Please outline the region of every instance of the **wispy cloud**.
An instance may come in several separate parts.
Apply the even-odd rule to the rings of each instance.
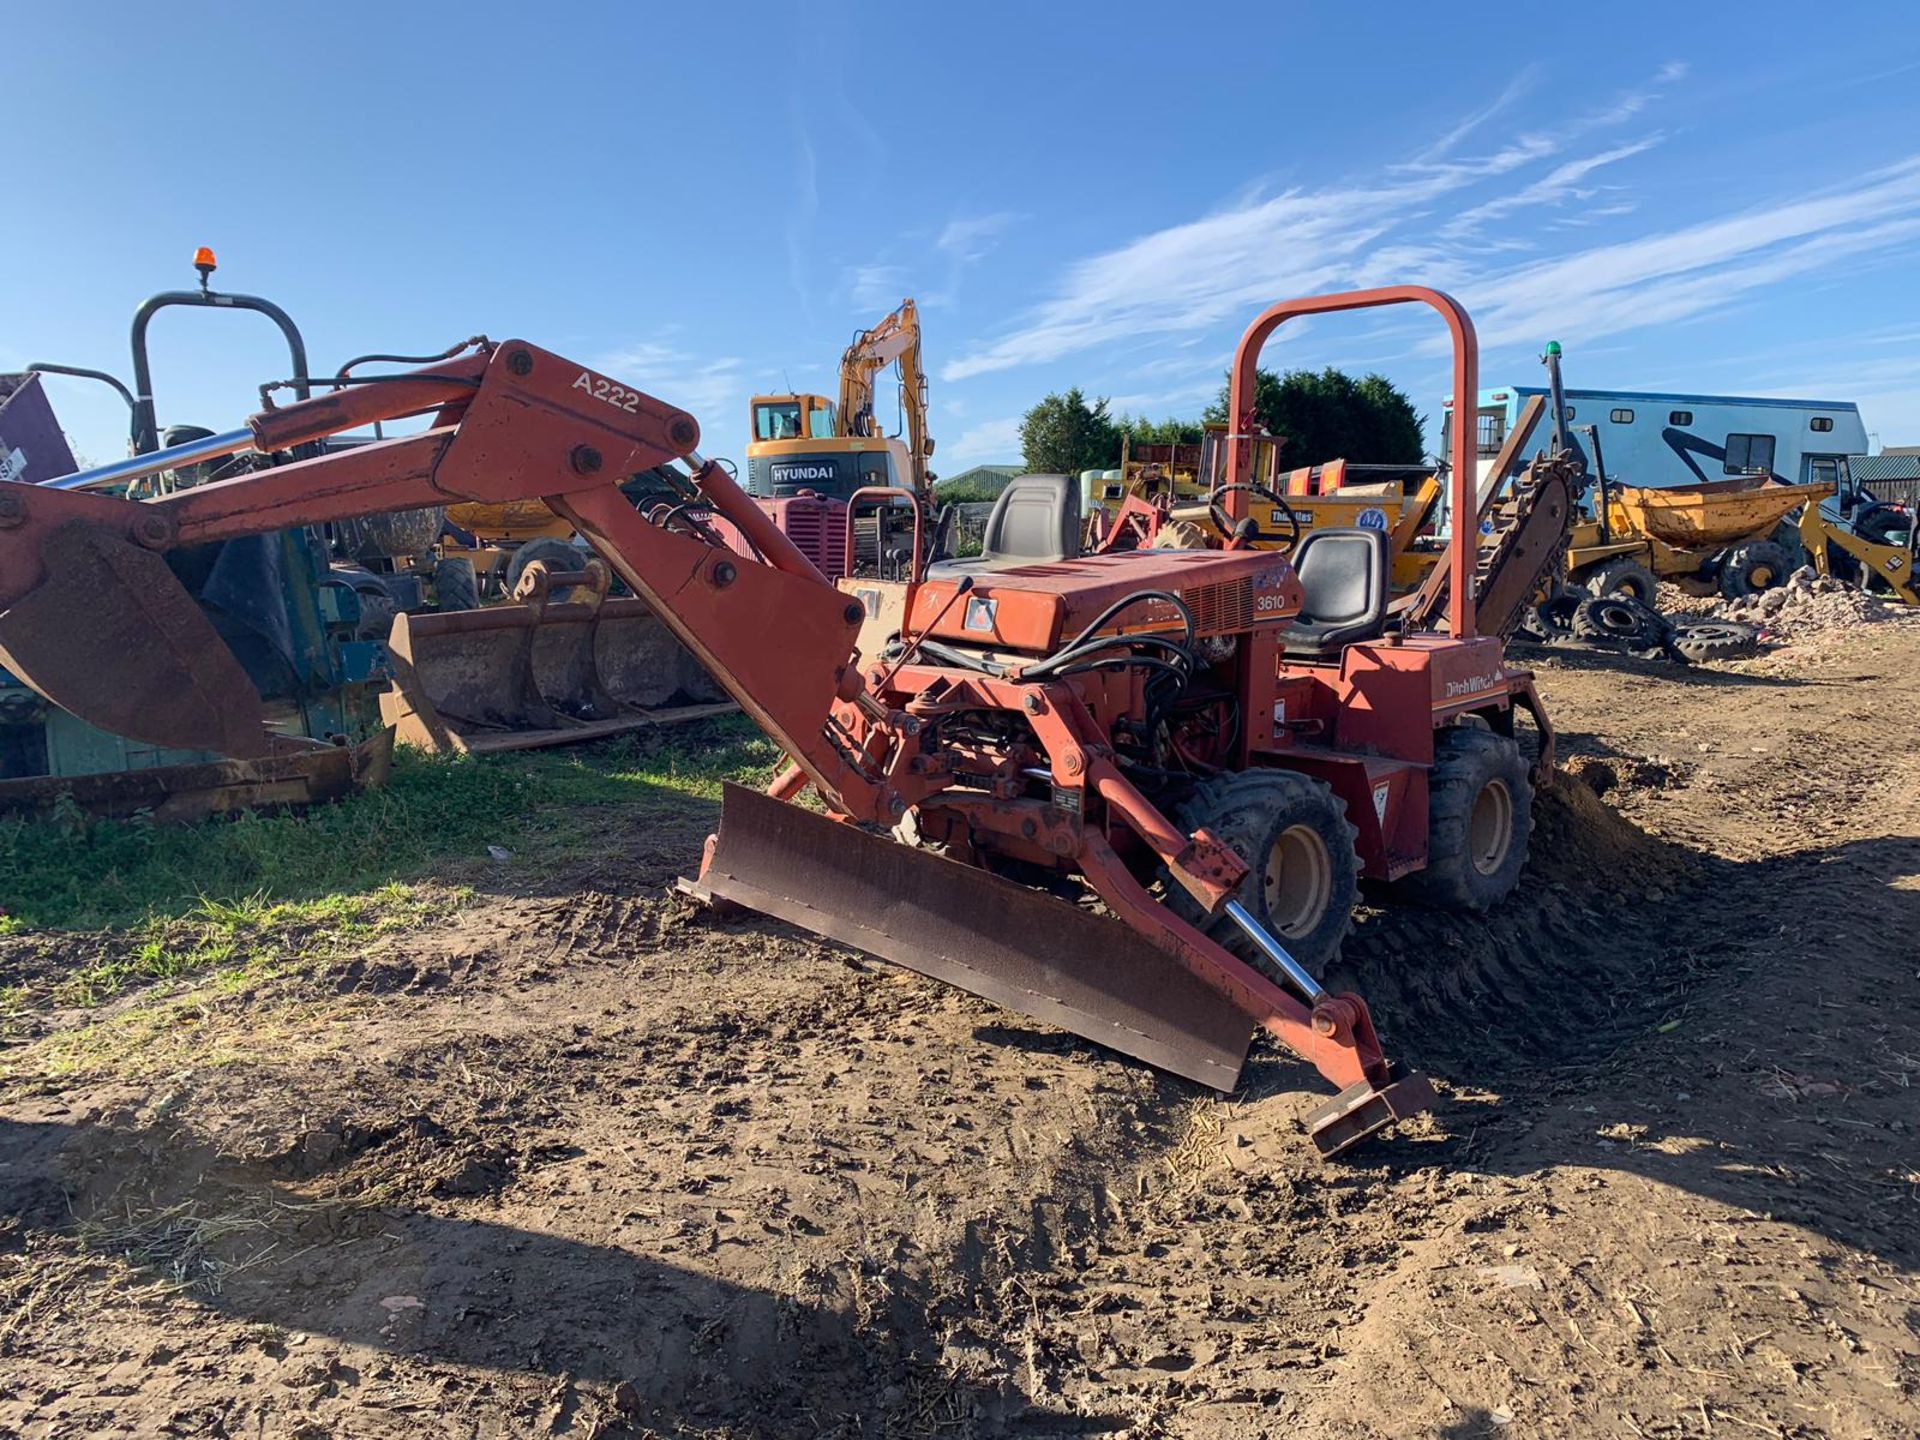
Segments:
[[[1466,116],[1416,157],[1418,161],[1432,161],[1446,155],[1482,126],[1509,108],[1533,89],[1539,79],[1540,66],[1531,64],[1515,76],[1492,102]]]
[[[927,231],[895,238],[881,255],[866,263],[847,266],[842,275],[847,296],[861,308],[889,307],[911,293],[923,308],[943,308],[958,302],[965,271],[993,251],[1001,235],[1024,216],[1011,212],[993,212],[952,217],[929,243]]]
[[[1451,238],[1474,233],[1490,221],[1528,207],[1561,203],[1566,200],[1591,198],[1597,191],[1580,183],[1596,170],[1643,153],[1660,143],[1663,137],[1658,134],[1564,162],[1518,191],[1483,202],[1464,211],[1441,228],[1440,235]]]
[[[998,238],[1007,228],[1023,217],[1011,212],[997,212],[975,216],[954,218],[946,224],[936,242],[939,250],[958,259],[962,263],[969,263],[982,258],[990,252]]]
[[[744,414],[749,391],[738,357],[702,358],[676,344],[670,331],[654,338],[639,341],[593,358],[592,368],[629,382],[666,402],[686,410],[711,428]]]
[[[896,306],[902,296],[914,296],[926,310],[957,304],[966,271],[990,255],[1005,231],[1026,217],[1002,209],[981,215],[955,215],[935,235],[923,230],[894,237],[883,251],[862,265],[849,265],[840,278],[848,298],[861,309]]]
[[[1122,338],[1200,333],[1272,297],[1370,283],[1415,272],[1436,283],[1460,283],[1483,267],[1459,242],[1489,217],[1575,195],[1590,172],[1644,151],[1657,137],[1573,157],[1513,190],[1478,202],[1482,220],[1469,220],[1472,210],[1435,226],[1434,207],[1554,158],[1594,130],[1630,117],[1686,72],[1678,63],[1665,66],[1645,85],[1615,96],[1602,110],[1550,131],[1522,133],[1484,156],[1453,156],[1463,139],[1525,93],[1512,86],[1488,109],[1463,121],[1410,160],[1387,168],[1383,178],[1269,194],[1255,190],[1196,220],[1164,229],[1069,265],[1054,295],[1033,308],[1016,329],[953,360],[941,373],[950,382],[1115,343]],[[1480,254],[1518,241],[1480,238],[1475,245]]]
[[[956,440],[941,443],[939,457],[941,475],[953,475],[976,464],[1019,463],[1021,455],[1019,431],[1020,416],[1008,416],[982,422],[963,431]]]
[[[850,298],[861,310],[887,308],[896,305],[907,292],[910,282],[908,268],[902,265],[874,263],[851,267],[847,272],[847,287]]]
[[[1622,92],[1598,110],[1580,117],[1575,123],[1576,130],[1583,132],[1598,127],[1623,123],[1644,111],[1667,90],[1690,74],[1691,66],[1683,61],[1669,61],[1662,65],[1650,82],[1641,87]]]
[[[819,208],[818,167],[817,157],[807,125],[795,104],[795,139],[799,162],[795,171],[796,192],[788,215],[785,232],[790,282],[804,314],[811,316],[811,295],[806,280],[807,253]]]
[[[1486,345],[1533,340],[1550,330],[1591,338],[1688,318],[1731,305],[1758,289],[1873,254],[1895,251],[1920,234],[1920,157],[1915,157],[1828,193],[1774,204],[1477,278],[1465,291]]]
[[[1250,193],[1200,218],[1156,231],[1068,265],[1052,291],[1007,331],[959,355],[942,372],[949,382],[1085,352],[1147,342],[1165,346],[1215,334],[1277,297],[1415,278],[1455,290],[1472,304],[1484,345],[1535,344],[1547,333],[1584,342],[1654,325],[1701,320],[1747,302],[1770,285],[1848,273],[1862,264],[1887,262],[1920,237],[1920,155],[1811,196],[1801,192],[1704,219],[1613,240],[1637,200],[1597,172],[1621,168],[1663,143],[1662,131],[1583,148],[1578,140],[1593,130],[1633,119],[1688,72],[1673,61],[1646,82],[1550,133],[1525,134],[1482,157],[1453,154],[1477,126],[1463,121],[1412,161],[1386,168],[1381,177],[1271,194]],[[1552,229],[1524,212],[1558,207],[1554,220],[1608,220],[1609,242],[1537,259]]]

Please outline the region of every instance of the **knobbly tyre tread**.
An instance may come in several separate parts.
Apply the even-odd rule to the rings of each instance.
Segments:
[[[1572,614],[1571,631],[1576,639],[1614,643],[1636,650],[1655,648],[1664,644],[1671,634],[1672,624],[1659,612],[1625,594],[1611,594],[1582,600]]]
[[[1715,620],[1677,625],[1672,644],[1688,661],[1697,662],[1750,658],[1760,651],[1758,627],[1741,622]]]
[[[1345,806],[1326,783],[1295,770],[1257,769],[1221,775],[1202,783],[1191,798],[1175,807],[1174,818],[1189,832],[1204,828],[1236,851],[1251,869],[1236,898],[1264,924],[1267,920],[1262,874],[1267,846],[1279,822],[1267,817],[1285,813],[1287,824],[1310,822],[1326,843],[1332,867],[1326,919],[1305,937],[1278,937],[1291,955],[1312,975],[1321,976],[1336,957],[1353,922],[1361,864],[1357,848],[1358,829],[1348,820]],[[1209,923],[1197,901],[1162,868],[1162,876],[1171,909],[1226,949],[1274,980],[1286,979],[1225,913]]]
[[[1720,566],[1718,583],[1721,593],[1728,598],[1736,599],[1782,585],[1796,567],[1792,557],[1784,547],[1769,540],[1758,540],[1737,545],[1728,551]],[[1755,585],[1750,578],[1753,571],[1764,566],[1771,574],[1771,583],[1765,586]]]
[[[350,561],[364,561],[423,555],[433,547],[444,527],[444,508],[429,507],[332,521],[330,527],[336,553]]]
[[[465,555],[443,556],[435,564],[432,577],[436,610],[443,613],[476,609],[480,606],[479,583],[473,561]]]
[[[1599,563],[1585,572],[1581,584],[1593,597],[1624,593],[1648,606],[1654,604],[1657,591],[1657,579],[1646,566],[1628,557],[1618,557]]]
[[[1429,838],[1427,867],[1394,883],[1394,897],[1437,909],[1483,913],[1505,899],[1517,885],[1526,861],[1532,826],[1532,788],[1525,759],[1516,741],[1476,726],[1464,725],[1442,728],[1435,736],[1436,759],[1429,777]],[[1487,780],[1498,776],[1506,779],[1513,801],[1513,830],[1504,864],[1490,876],[1482,876],[1473,866],[1469,852],[1469,823],[1474,799]]]

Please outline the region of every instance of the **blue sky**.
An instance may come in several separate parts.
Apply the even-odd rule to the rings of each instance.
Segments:
[[[216,247],[222,287],[274,297],[302,322],[317,370],[364,350],[434,351],[476,332],[527,337],[694,410],[713,454],[741,455],[754,390],[828,389],[848,335],[911,293],[923,308],[940,472],[1017,458],[1016,420],[1037,397],[1073,383],[1151,416],[1195,413],[1215,390],[1243,324],[1271,299],[1357,285],[1419,280],[1456,291],[1476,316],[1487,383],[1534,377],[1543,341],[1563,341],[1570,385],[1856,398],[1878,443],[1920,443],[1920,20],[1910,5],[1449,7],[1421,5],[504,5],[18,5],[8,16],[8,225],[0,242],[0,370],[36,358],[126,371],[126,321],[147,292],[191,285],[194,246]],[[286,363],[265,320],[171,311],[154,324],[156,388],[162,423],[236,424]],[[1435,412],[1447,377],[1436,322],[1379,315],[1290,327],[1269,362],[1380,368]],[[53,399],[79,448],[97,462],[123,453],[123,414],[103,390],[63,381]]]

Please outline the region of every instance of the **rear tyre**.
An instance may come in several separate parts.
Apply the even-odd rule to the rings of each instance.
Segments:
[[[1516,887],[1526,859],[1531,830],[1532,789],[1526,764],[1515,741],[1480,728],[1456,726],[1441,730],[1435,737],[1436,760],[1429,777],[1429,831],[1427,867],[1395,884],[1395,897],[1436,908],[1483,913],[1503,901]]]
[[[438,507],[349,518],[333,522],[331,527],[336,551],[343,559],[363,562],[419,556],[430,550],[438,539],[444,524],[445,510]]]
[[[1360,867],[1355,842],[1358,833],[1331,787],[1306,775],[1285,770],[1258,770],[1220,776],[1207,782],[1175,813],[1189,831],[1205,828],[1236,851],[1250,868],[1236,898],[1307,971],[1319,977],[1336,956],[1351,924]],[[1199,906],[1178,882],[1166,879],[1170,905],[1179,914],[1232,953],[1277,981],[1284,978],[1230,917],[1223,915],[1208,924]]]
[[[442,613],[476,609],[480,606],[479,584],[473,560],[465,556],[445,556],[436,562],[433,572],[435,608]]]
[[[1644,565],[1628,557],[1619,557],[1598,564],[1583,573],[1582,583],[1592,596],[1604,596],[1623,593],[1647,605],[1655,604],[1657,584],[1654,574]]]
[[[1783,547],[1769,540],[1744,543],[1729,550],[1720,567],[1719,588],[1725,597],[1735,599],[1781,585],[1796,567],[1791,556]]]
[[[554,538],[540,538],[520,545],[509,559],[504,578],[504,585],[507,596],[512,597],[528,565],[536,561],[543,563],[553,572],[567,572],[581,569],[586,557],[581,550],[566,541]],[[556,603],[563,603],[569,598],[573,587],[560,587],[549,596]]]

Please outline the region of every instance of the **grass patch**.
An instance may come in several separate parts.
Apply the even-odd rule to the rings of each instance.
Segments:
[[[219,1065],[263,1052],[320,1054],[335,1045],[334,1023],[358,1003],[350,997],[314,996],[298,987],[276,994],[268,983],[358,953],[380,935],[411,929],[464,903],[468,893],[440,886],[423,889],[393,882],[364,894],[300,902],[270,902],[256,896],[236,904],[203,900],[188,917],[150,918],[101,958],[33,984],[0,992],[0,1025],[32,1006],[88,1007],[131,989],[158,982],[158,988],[115,1012],[61,1029],[0,1058],[0,1081],[55,1078],[108,1071],[127,1077],[196,1065]]]
[[[604,806],[665,807],[714,798],[725,778],[764,781],[779,762],[778,750],[742,717],[726,717],[580,747],[485,757],[437,757],[403,749],[387,787],[297,815],[256,815],[183,827],[62,816],[46,820],[0,820],[0,935],[30,928],[87,929],[180,921],[197,928],[187,940],[164,931],[142,936],[142,953],[124,977],[101,976],[102,986],[226,963],[220,946],[255,943],[263,932],[302,923],[289,913],[266,925],[261,916],[296,902],[343,904],[459,861],[485,861],[488,845],[504,845],[526,860],[555,860],[604,844],[604,827],[581,810]],[[348,918],[308,912],[308,921]]]
[[[47,1083],[78,1076],[110,1074],[119,1079],[138,1079],[190,1069],[216,1067],[269,1055],[290,1067],[350,1048],[349,1023],[367,1002],[354,996],[280,996],[262,990],[264,976],[243,971],[225,973],[214,983],[156,1002],[133,1005],[92,1022],[45,1036],[0,1055],[0,1083]]]
[[[240,982],[261,977],[294,957],[319,961],[357,948],[378,935],[406,929],[447,911],[465,897],[457,892],[428,896],[405,884],[389,883],[365,893],[298,902],[271,902],[259,893],[235,903],[202,898],[186,917],[152,917],[141,924],[129,949],[60,976],[52,991],[56,1003],[83,1006],[98,1004],[134,984],[183,977],[216,967],[226,970],[224,989],[240,989]]]

